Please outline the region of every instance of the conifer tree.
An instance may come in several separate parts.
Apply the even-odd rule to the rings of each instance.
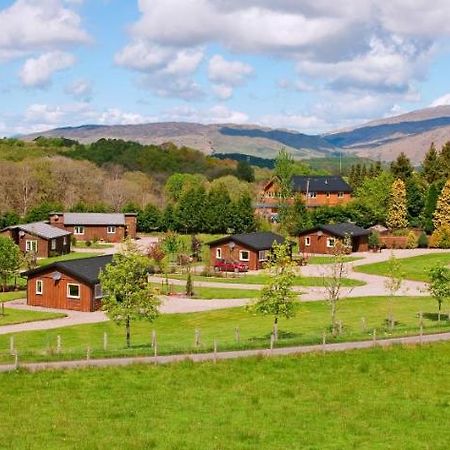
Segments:
[[[405,182],[410,178],[413,172],[413,168],[410,161],[407,157],[404,152],[401,152],[397,159],[391,163],[390,170],[392,174],[395,179],[400,179]]]
[[[439,180],[441,176],[442,172],[440,165],[439,156],[434,143],[432,143],[424,158],[423,165],[423,174],[426,181],[431,184]]]
[[[442,175],[442,176],[445,180],[449,178],[450,178],[450,141],[443,146],[439,155],[439,164],[441,169]]]
[[[440,195],[437,201],[436,210],[433,216],[433,223],[436,230],[443,226],[450,226],[450,179],[448,179],[444,186]]]
[[[392,185],[391,190],[388,212],[387,213],[386,225],[392,229],[399,229],[406,228],[408,225],[407,215],[406,192],[405,183],[400,179],[396,179]]]

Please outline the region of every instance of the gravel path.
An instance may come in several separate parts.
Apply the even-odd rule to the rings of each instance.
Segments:
[[[17,360],[17,364],[0,365],[0,372],[10,372],[19,368],[31,371],[32,372],[46,370],[75,369],[93,367],[105,367],[126,366],[134,364],[163,364],[174,363],[187,360],[198,362],[235,359],[242,358],[260,356],[270,357],[323,352],[337,352],[370,348],[375,346],[379,346],[384,348],[394,345],[415,345],[425,343],[430,343],[450,340],[450,333],[435,334],[420,336],[413,336],[378,340],[376,342],[372,340],[331,344],[303,346],[253,350],[234,351],[210,353],[192,354],[183,354],[163,356],[118,358],[104,359],[95,359],[71,361],[65,361],[34,363],[21,363]]]

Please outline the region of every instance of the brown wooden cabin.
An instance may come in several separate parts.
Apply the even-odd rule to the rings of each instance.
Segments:
[[[27,305],[51,308],[75,310],[85,312],[91,312],[97,310],[101,307],[102,291],[99,282],[99,275],[101,270],[112,261],[112,255],[56,262],[24,273],[22,274],[28,278],[27,285]]]
[[[273,247],[274,243],[282,243],[286,240],[283,236],[270,232],[256,232],[250,233],[231,235],[208,243],[210,248],[211,262],[212,265],[222,260],[243,263],[247,265],[249,270],[257,270],[262,269],[267,259],[268,253]]]
[[[337,224],[321,225],[311,229],[306,230],[300,233],[298,237],[299,249],[299,253],[324,254],[332,254],[337,241],[340,240],[345,243],[346,238],[350,240],[350,248],[351,252],[361,252],[368,251],[368,238],[370,231],[350,223],[341,223]]]
[[[292,191],[294,196],[300,195],[308,209],[321,206],[335,206],[348,203],[352,198],[352,189],[341,176],[294,176],[292,179]],[[272,221],[277,221],[280,204],[279,184],[277,178],[273,178],[270,182],[266,184],[257,201],[255,209],[256,213]],[[288,201],[292,202],[294,197]]]
[[[38,257],[48,257],[61,255],[70,253],[71,249],[71,232],[52,226],[44,222],[37,222],[28,224],[10,226],[0,231],[0,233],[11,238],[19,247],[23,253],[33,253]]]
[[[50,213],[50,224],[56,227],[70,231],[77,240],[84,241],[100,241],[112,243],[117,243],[126,238],[136,239],[137,225],[137,213]]]

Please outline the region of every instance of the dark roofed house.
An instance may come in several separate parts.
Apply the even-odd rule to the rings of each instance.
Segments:
[[[368,237],[371,232],[352,223],[341,223],[337,224],[322,225],[303,231],[299,234],[299,250],[301,253],[324,254],[332,254],[337,240],[343,241],[347,239],[351,240],[351,252],[357,252],[368,251]]]
[[[112,255],[107,255],[88,258],[56,262],[24,273],[27,278],[27,305],[38,306],[52,308],[76,310],[86,312],[94,311],[100,308],[101,304],[102,292],[99,282],[100,271],[108,264],[112,262]]]
[[[334,206],[344,204],[350,201],[352,197],[352,189],[344,179],[340,176],[294,176],[292,179],[292,190],[295,195],[300,195],[308,208],[312,208],[320,206]],[[279,187],[277,179],[273,178],[264,188],[260,194],[256,206],[257,213],[268,218],[276,218],[279,210]]]
[[[248,233],[231,235],[208,243],[210,248],[211,262],[213,265],[221,261],[227,261],[243,263],[247,265],[249,270],[258,270],[262,268],[267,259],[268,252],[272,249],[274,242],[279,244],[285,241],[284,237],[271,232],[256,232],[252,233]]]
[[[125,238],[129,237],[135,240],[137,227],[137,213],[61,213],[55,212],[50,214],[50,224],[73,233],[77,240],[86,241],[101,241],[115,243],[120,242]]]
[[[1,230],[1,234],[10,237],[19,247],[23,253],[33,252],[37,257],[47,257],[60,255],[70,253],[71,249],[71,232],[52,226],[45,222],[36,222],[27,224],[10,226]]]

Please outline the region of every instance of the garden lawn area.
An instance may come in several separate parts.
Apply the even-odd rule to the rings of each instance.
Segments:
[[[259,290],[225,288],[221,288],[197,287],[194,284],[194,294],[195,294],[193,298],[198,299],[233,299],[252,298],[256,298],[259,294]],[[170,292],[175,293],[184,293],[186,289],[184,285],[178,285],[170,284],[170,280],[169,283]],[[155,287],[158,287],[163,293],[165,288],[165,287],[160,284],[155,284]]]
[[[14,300],[21,299],[26,297],[26,291],[14,291],[12,292],[5,292],[0,293],[0,302],[6,302]]]
[[[430,254],[415,256],[407,258],[401,258],[398,260],[404,273],[406,279],[418,281],[428,281],[428,273],[431,268],[437,264],[442,264],[446,266],[450,266],[450,253],[430,253]],[[375,275],[388,276],[388,262],[386,261],[354,267],[354,270],[361,272]]]
[[[227,276],[215,276],[209,277],[198,275],[192,275],[193,281],[208,282],[233,283],[236,284],[251,284],[264,285],[269,281],[270,276],[264,273],[250,275],[252,274],[239,275],[237,276],[233,273],[228,273]],[[324,277],[295,277],[294,284],[296,286],[324,286]],[[363,286],[367,283],[359,280],[344,278],[341,284],[345,287]],[[169,278],[186,280],[187,275],[183,274],[184,275],[169,275]]]
[[[119,326],[112,322],[81,325],[57,329],[16,333],[15,338],[21,360],[46,360],[59,359],[55,352],[57,336],[61,336],[63,351],[59,358],[66,359],[85,359],[87,346],[91,349],[92,358],[116,356],[148,355],[154,353],[150,346],[152,330],[156,330],[159,354],[180,353],[187,353],[212,350],[216,338],[219,351],[250,348],[268,348],[274,317],[255,315],[249,312],[243,307],[232,308],[198,313],[180,314],[165,314],[156,319],[154,323],[140,321],[131,323],[131,334],[132,348],[126,349],[124,326]],[[330,306],[325,302],[307,302],[298,304],[296,317],[289,319],[279,318],[279,340],[276,345],[283,346],[318,344],[322,342],[322,334],[326,332],[328,342],[372,339],[373,330],[376,329],[377,338],[419,334],[419,323],[418,312],[423,312],[424,320],[424,333],[450,331],[450,322],[443,313],[440,324],[436,321],[437,303],[429,297],[396,297],[392,303],[392,310],[396,325],[393,331],[388,330],[385,322],[389,309],[387,297],[362,297],[344,300],[338,308],[338,320],[342,321],[343,331],[341,336],[333,339],[329,332],[330,318]],[[9,335],[0,336],[0,362],[10,362],[9,347]],[[195,330],[200,330],[201,342],[200,347],[194,347]],[[106,353],[103,349],[104,332],[108,337],[108,347]],[[240,341],[236,342],[236,327],[239,327]]]
[[[308,264],[316,265],[331,264],[334,262],[334,258],[331,256],[312,256],[308,258]],[[341,259],[345,262],[351,262],[363,259],[362,257],[352,256],[345,256]]]
[[[76,259],[80,259],[93,257],[102,255],[104,253],[98,252],[93,252],[89,253],[85,252],[72,252],[68,254],[55,257],[39,259],[37,262],[39,267],[40,266],[41,266],[49,264],[56,262]]]
[[[86,241],[77,241],[75,245],[73,245],[73,248],[82,248],[101,249],[111,248],[115,246],[113,244],[97,242],[98,243],[91,242],[91,245],[86,245]]]
[[[4,308],[5,315],[3,317],[0,312],[0,326],[7,325],[16,324],[41,320],[46,320],[58,318],[65,317],[65,314],[36,311],[20,310],[16,309]]]
[[[432,345],[368,349],[343,353],[316,354],[271,358],[254,358],[206,363],[185,362],[161,366],[137,365],[128,367],[0,374],[0,384],[5,387],[2,393],[2,419],[0,423],[0,447],[20,449],[103,449],[112,448],[135,449],[230,450],[279,449],[447,449],[450,436],[448,428],[450,396],[446,389],[450,367],[450,343],[438,343]]]

